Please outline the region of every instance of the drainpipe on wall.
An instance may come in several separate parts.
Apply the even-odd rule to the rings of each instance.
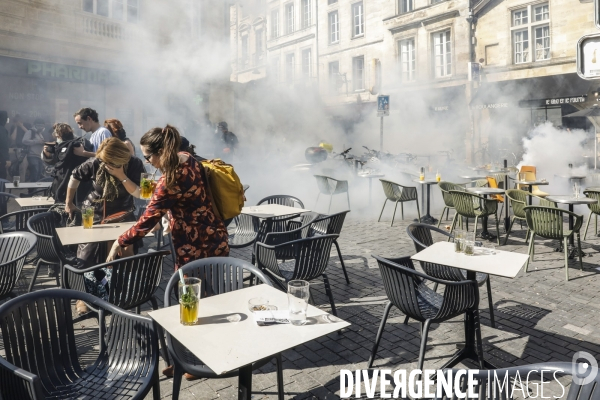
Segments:
[[[316,65],[317,88],[318,91],[320,91],[320,70],[319,65],[320,67],[319,56],[319,15],[318,8],[319,2],[318,0],[315,2],[316,6],[316,11],[315,15],[316,15],[315,21],[316,25],[315,40],[315,45]]]
[[[474,164],[475,160],[474,152],[475,154],[475,117],[473,111],[470,107],[470,105],[474,92],[475,81],[471,80],[466,86],[466,98],[469,109],[468,114],[469,114],[470,132],[470,162]],[[469,0],[468,15],[466,19],[469,25],[468,27],[469,31],[469,62],[476,62],[476,41],[475,34],[476,30],[477,18],[473,13],[474,0]]]

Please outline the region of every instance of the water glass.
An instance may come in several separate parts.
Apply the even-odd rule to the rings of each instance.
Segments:
[[[291,280],[288,284],[289,319],[292,325],[302,325],[305,323],[308,304],[310,285],[309,287],[309,282],[301,280]]]
[[[471,256],[474,255],[475,241],[475,233],[473,232],[466,232],[464,236],[464,251],[465,255]]]
[[[454,232],[454,236],[455,252],[459,253],[463,252],[463,248],[464,236],[465,231],[461,229],[455,229]]]
[[[580,197],[580,186],[578,182],[575,182],[573,185],[573,191],[575,199]]]
[[[484,246],[483,244],[485,254],[490,255],[495,255],[496,253],[495,244],[493,243],[484,243]]]
[[[187,326],[194,325],[197,321],[198,317],[199,303],[201,292],[201,280],[197,278],[184,278],[184,283],[178,281],[180,310],[180,320],[181,324]]]
[[[518,173],[518,180],[522,182],[526,181],[526,175],[527,177],[526,173]]]
[[[20,182],[20,176],[13,176],[13,185],[14,187],[18,187]]]

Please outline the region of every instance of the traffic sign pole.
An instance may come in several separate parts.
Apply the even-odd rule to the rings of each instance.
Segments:
[[[382,115],[380,118],[380,152],[383,152],[383,122],[384,118]]]

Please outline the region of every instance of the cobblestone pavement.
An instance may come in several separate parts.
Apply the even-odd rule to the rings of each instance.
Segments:
[[[490,328],[486,286],[480,287],[482,330],[486,358],[501,367],[549,361],[570,361],[575,351],[586,351],[597,357],[600,353],[599,284],[600,240],[591,229],[583,245],[585,254],[582,271],[574,260],[569,261],[571,281],[565,282],[563,254],[554,251],[557,243],[536,239],[536,257],[527,274],[520,273],[515,279],[492,277],[492,286],[497,328]],[[386,300],[379,271],[372,255],[396,257],[414,254],[413,244],[406,235],[406,227],[414,217],[408,205],[404,222],[397,216],[394,226],[390,227],[391,210],[387,210],[381,222],[377,222],[377,215],[358,218],[351,213],[345,224],[339,243],[351,281],[349,285],[345,283],[336,251],[332,251],[328,272],[339,316],[352,324],[342,335],[332,334],[283,352],[286,399],[338,399],[340,369],[365,369]],[[403,325],[404,316],[397,310],[393,310],[388,320],[375,363],[376,368],[411,370],[415,368],[420,342],[419,323],[412,321],[407,325]],[[444,364],[464,339],[462,318],[454,319],[431,327],[424,367],[434,369]],[[180,399],[210,399],[237,398],[237,380],[231,379],[183,381]],[[276,399],[275,364],[269,364],[253,374],[254,399]],[[91,319],[77,326],[83,363],[92,360],[96,341],[92,334],[95,322]],[[525,253],[524,230],[516,223],[514,233],[503,250]],[[317,282],[312,288],[316,304],[328,311],[329,307],[322,282]],[[172,380],[161,375],[161,397],[171,398]],[[35,290],[54,286],[54,279],[40,276]],[[24,290],[33,269],[28,266],[20,283],[20,291]],[[172,271],[172,261],[168,257],[163,279],[163,288]],[[249,250],[240,251],[234,250],[231,256],[250,260]],[[162,300],[163,293],[159,291],[156,296]]]

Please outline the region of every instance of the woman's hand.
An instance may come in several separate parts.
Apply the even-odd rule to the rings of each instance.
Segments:
[[[104,166],[107,172],[116,178],[120,181],[122,181],[127,178],[127,177],[124,171],[124,166],[121,166],[117,168],[113,166],[107,165],[109,164],[104,164]]]
[[[106,262],[110,262],[116,260],[117,258],[122,256],[124,248],[120,246],[118,241],[116,240],[115,240],[106,260]]]
[[[74,212],[74,211],[79,210],[75,205],[73,202],[67,202],[65,205],[65,212],[72,216]]]

